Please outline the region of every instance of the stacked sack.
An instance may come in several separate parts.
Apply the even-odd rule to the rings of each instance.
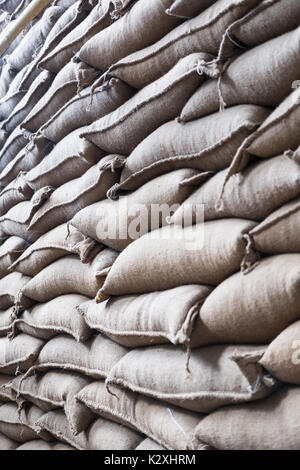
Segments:
[[[107,450],[299,449],[298,441],[300,388],[299,356],[300,242],[297,233],[300,227],[299,72],[300,0],[76,0],[58,0],[44,10],[2,60],[0,83],[1,146],[0,155],[0,309],[0,449]],[[26,7],[26,2],[1,1],[3,18]]]

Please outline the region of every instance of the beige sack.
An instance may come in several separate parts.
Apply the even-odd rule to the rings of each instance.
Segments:
[[[24,334],[20,334],[11,341],[7,338],[0,338],[0,373],[15,375],[14,374],[27,371],[34,363],[40,351],[44,344],[42,340]]]
[[[12,236],[5,241],[0,247],[0,279],[8,274],[9,274],[8,268],[24,251],[27,248],[28,244],[25,240],[15,236]]]

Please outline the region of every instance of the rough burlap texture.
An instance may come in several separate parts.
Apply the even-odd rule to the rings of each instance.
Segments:
[[[12,236],[5,241],[0,247],[0,278],[2,278],[8,274],[9,274],[8,268],[25,250],[29,244],[21,238],[16,236]]]
[[[92,332],[76,308],[77,305],[87,301],[87,298],[78,294],[67,294],[55,298],[47,303],[43,303],[24,311],[14,322],[11,329],[15,336],[19,331],[40,339],[49,340],[59,334],[69,334],[78,341],[85,342],[91,336]],[[0,319],[3,319],[1,314]]]
[[[267,399],[250,404],[230,406],[216,411],[202,420],[196,428],[195,436],[208,444],[220,450],[299,450],[299,441],[298,437],[299,421],[299,387],[286,387]]]
[[[0,434],[0,450],[15,450],[19,445],[20,444],[15,441],[9,438],[2,434]],[[47,445],[46,443],[45,441],[45,445]],[[35,441],[30,441],[33,442]]]
[[[148,135],[161,125],[179,115],[186,101],[203,81],[205,78],[197,73],[197,65],[199,60],[208,60],[209,54],[195,53],[182,59],[165,75],[138,92],[130,99],[116,110],[94,122],[82,135],[97,145],[102,149],[108,152],[114,152],[127,155]],[[160,113],[157,113],[157,108],[158,104],[160,109]]]
[[[199,308],[211,291],[210,287],[199,285],[187,285],[164,291],[138,295],[129,295],[112,298],[99,304],[92,300],[81,304],[78,308],[87,323],[91,328],[99,331],[118,343],[128,347],[136,347],[169,342],[176,344],[188,344],[195,319],[199,312]]]
[[[56,442],[46,442],[42,440],[37,439],[35,440],[29,441],[16,448],[17,451],[64,451],[75,450],[74,448],[68,445],[62,443],[58,441]]]
[[[139,188],[135,192],[122,196],[116,201],[106,199],[86,207],[76,214],[71,221],[71,224],[87,235],[120,252],[129,245],[132,241],[150,231],[158,228],[167,224],[167,219],[172,208],[177,208],[191,193],[194,189],[193,178],[199,174],[198,170],[188,169],[181,169],[155,178]]]
[[[0,151],[0,172],[6,167],[6,165],[10,163],[18,153],[21,150],[29,143],[28,140],[30,137],[29,133],[24,131],[25,130],[20,129],[20,126],[17,126],[7,139],[4,145]]]
[[[114,262],[118,255],[116,252],[110,249],[104,249],[93,258],[89,264],[82,264],[81,260],[75,255],[69,255],[55,261],[47,266],[42,270],[26,284],[22,291],[23,295],[40,302],[48,301],[59,295],[74,293],[79,293],[88,297],[94,297],[99,289],[102,285],[107,272]],[[12,273],[16,275],[20,273]]]
[[[256,268],[248,274],[237,273],[227,279],[217,287],[208,297],[201,308],[199,321],[197,321],[194,334],[197,339],[202,341],[202,344],[213,343],[267,343],[271,341],[285,328],[291,323],[299,318],[299,308],[300,294],[299,290],[300,276],[299,264],[300,254],[286,254],[266,258],[262,260]]]
[[[141,442],[142,443],[138,445],[135,450],[148,451],[153,451],[157,450],[161,451],[166,450],[165,448],[156,442],[149,438],[147,438]]]
[[[147,234],[130,244],[119,256],[113,265],[98,296],[99,300],[104,299],[106,295],[119,295],[144,293],[176,287],[181,285],[197,283],[202,284],[216,285],[238,270],[243,259],[246,243],[243,237],[243,233],[253,227],[256,223],[241,219],[224,219],[217,221],[212,221],[183,229],[176,226],[167,226]]]
[[[190,0],[187,3],[186,0],[173,0],[173,2],[166,12],[170,15],[179,17],[185,19],[191,18],[196,16],[216,2],[216,0],[204,0],[200,2],[197,0]]]
[[[20,293],[21,289],[26,285],[31,278],[15,272],[8,274],[0,280],[0,309],[6,309],[12,306],[17,303],[22,305],[25,308],[31,306],[33,302],[25,296]]]
[[[10,341],[8,338],[0,337],[0,373],[15,375],[14,374],[27,371],[34,363],[38,356],[40,351],[44,344],[45,343],[41,340],[25,334],[21,334]]]

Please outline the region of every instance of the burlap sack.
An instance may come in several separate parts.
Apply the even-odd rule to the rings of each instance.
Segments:
[[[44,71],[39,74],[30,87],[27,92],[15,107],[9,117],[2,122],[2,128],[8,132],[12,132],[26,117],[32,109],[36,104],[42,97],[48,89],[51,84],[53,79],[53,75],[46,71]]]
[[[16,448],[17,451],[64,451],[75,450],[74,448],[68,445],[58,442],[46,442],[42,440],[36,439],[38,440],[29,441]]]
[[[255,133],[254,133],[247,151],[252,154],[262,157],[267,157],[274,156],[288,149],[296,150],[300,144],[300,140],[298,131],[300,120],[299,101],[300,103],[300,86],[295,91],[288,96],[265,121]]]
[[[41,339],[48,340],[59,334],[68,334],[72,336],[78,341],[84,342],[91,336],[92,332],[85,322],[81,314],[77,311],[76,307],[83,302],[87,301],[86,297],[76,294],[68,294],[58,297],[46,303],[37,305],[23,312],[19,318],[15,320],[11,326],[12,331],[14,336],[19,331]],[[2,315],[0,315],[0,326],[2,319]]]
[[[21,376],[17,377],[10,385],[13,390],[24,399],[32,403],[45,412],[51,411],[57,408],[63,408],[72,432],[76,435],[85,430],[94,419],[93,413],[86,407],[75,399],[75,395],[82,389],[90,383],[90,380],[75,373],[62,371],[50,371],[45,373],[22,378]]]
[[[0,280],[0,309],[6,309],[12,306],[17,303],[21,304],[25,308],[31,306],[33,302],[25,296],[20,294],[21,289],[30,281],[29,277],[16,272],[14,272],[7,275]]]
[[[293,384],[300,384],[299,360],[300,334],[300,322],[299,320],[287,328],[280,334],[273,341],[268,347],[260,361],[260,364],[264,367],[275,377],[281,381]]]
[[[176,117],[180,112],[186,101],[202,82],[204,78],[197,73],[197,65],[199,60],[209,57],[207,54],[197,53],[186,57],[178,62],[178,64],[165,75],[158,80],[144,88],[116,110],[98,120],[87,128],[87,130],[81,135],[97,145],[104,150],[128,155],[140,142],[158,127],[164,123]],[[160,112],[157,114],[157,106],[159,106]],[[141,0],[136,4],[140,4]]]
[[[51,52],[69,32],[73,30],[79,23],[85,19],[88,13],[86,10],[86,6],[88,6],[88,1],[84,0],[79,0],[75,2],[73,1],[68,5],[60,5],[56,4],[56,6],[61,6],[65,9],[63,13],[59,18],[47,36],[41,48],[36,53],[34,58],[29,65],[26,72],[23,77],[21,84],[21,88],[28,89],[30,84],[39,72],[39,62]]]
[[[7,385],[14,379],[15,379],[15,376],[13,375],[0,374],[0,398],[1,402],[16,401],[16,394]]]
[[[190,54],[201,51],[217,56],[223,35],[226,30],[234,21],[242,16],[254,6],[258,4],[258,0],[219,0],[195,18],[185,22],[164,36],[158,42],[143,49],[140,49],[116,63],[109,68],[109,73],[114,76],[120,78],[135,88],[141,88],[157,79],[167,72],[182,58]]]
[[[120,186],[116,188],[115,192],[119,189],[130,190],[135,189],[146,182],[163,173],[182,167],[189,167],[196,168],[206,171],[219,171],[229,166],[234,155],[245,139],[265,120],[269,112],[266,108],[262,108],[250,105],[229,108],[222,113],[215,113],[210,116],[184,124],[173,121],[164,124],[142,141],[127,158],[122,172]]]
[[[33,194],[33,190],[29,187],[25,189],[27,190],[22,192],[20,190],[20,182],[21,178],[16,178],[3,189],[0,193],[0,216],[4,215],[13,207],[17,204],[21,202],[31,198]]]
[[[18,45],[10,55],[6,59],[13,69],[18,71],[24,68],[31,61],[34,54],[43,44],[47,36],[55,23],[64,10],[60,7],[56,6],[51,6],[46,8],[40,20],[35,23],[24,36]]]
[[[99,331],[118,343],[128,347],[136,347],[169,342],[176,344],[188,344],[194,321],[198,315],[200,306],[211,291],[210,287],[198,285],[189,285],[163,291],[139,295],[123,296],[109,299],[105,302],[98,304],[93,300],[81,304],[78,308],[87,323],[91,328]]]
[[[55,190],[48,199],[32,217],[28,229],[31,232],[35,232],[44,233],[58,225],[69,221],[75,214],[79,210],[97,201],[104,199],[108,190],[119,178],[118,172],[112,172],[102,168],[104,163],[112,159],[111,155],[104,158],[97,164],[88,169],[82,176],[67,182]]]
[[[0,449],[1,451],[6,450],[12,450],[16,449],[19,444],[18,443],[2,434],[0,434]]]
[[[64,66],[54,79],[51,86],[44,95],[34,107],[22,124],[22,127],[28,130],[35,132],[53,116],[59,109],[79,92],[83,88],[87,87],[96,79],[99,74],[96,70],[81,62],[76,61],[76,60],[70,62]]]
[[[173,0],[138,0],[133,6],[124,16],[104,30],[96,34],[83,45],[79,52],[80,59],[98,69],[103,71],[107,70],[110,65],[128,55],[153,43],[158,40],[180,23],[180,19],[168,15],[164,12],[171,4]]]
[[[56,227],[43,235],[26,249],[24,253],[19,256],[11,266],[10,269],[32,277],[36,275],[47,266],[56,260],[68,254],[74,254],[78,255],[82,263],[89,263],[100,250],[101,248],[98,243],[86,236],[73,227],[68,227],[66,223]]]
[[[4,374],[9,374],[13,375],[21,372],[25,372],[33,365],[37,358],[40,351],[44,345],[43,341],[25,334],[19,334],[17,337],[10,341],[7,337],[0,337],[0,372]]]
[[[35,427],[35,422],[45,414],[37,407],[33,405],[29,407],[22,409],[20,413],[19,413],[17,404],[13,403],[6,403],[0,407],[0,432],[10,439],[20,443],[39,438],[50,442],[52,439],[49,433],[44,431],[38,434]]]
[[[233,42],[249,47],[254,47],[294,29],[299,25],[300,6],[298,0],[262,0],[256,8],[254,8],[242,18],[238,20],[228,28],[226,37],[224,39],[225,43],[223,47],[227,49],[228,47],[232,48]]]
[[[50,187],[45,187],[36,192],[30,200],[21,202],[11,208],[4,216],[0,217],[0,228],[8,235],[16,235],[31,243],[37,240],[40,234],[36,233],[33,231],[29,232],[27,229],[33,215],[48,197],[54,189]]]
[[[8,268],[24,251],[27,248],[28,244],[25,240],[15,236],[12,236],[5,241],[0,247],[0,278],[2,278],[8,274],[9,274]]]
[[[79,392],[77,399],[81,401],[95,413],[99,415],[135,429],[151,438],[164,447],[170,450],[193,450],[202,448],[202,444],[195,446],[192,437],[192,432],[201,419],[203,415],[185,410],[174,406],[170,406],[166,403],[126,390],[121,390],[111,385],[109,394],[103,381],[98,381],[90,384]]]
[[[18,153],[21,150],[28,144],[29,134],[21,129],[20,130],[20,126],[17,126],[14,131],[10,134],[0,152],[0,171],[2,171],[6,166]]]
[[[15,77],[17,73],[17,71],[12,68],[10,64],[7,63],[2,66],[0,76],[0,98],[2,99],[6,94],[7,93],[11,83]]]
[[[17,317],[15,310],[16,309],[12,306],[6,310],[0,310],[0,337],[5,336],[10,333],[12,326],[14,321]],[[0,392],[0,401],[1,399],[1,390]]]
[[[183,121],[189,121],[216,111],[221,106],[231,106],[244,103],[273,107],[278,106],[289,94],[293,84],[299,77],[299,71],[298,66],[300,58],[299,46],[300,38],[300,27],[252,49],[239,56],[226,67],[219,80],[213,79],[206,81],[202,87],[197,90],[184,107],[180,116]],[[282,73],[278,74],[279,69]]]
[[[39,62],[39,66],[57,74],[61,69],[80,49],[88,40],[101,31],[109,26],[111,21],[110,14],[110,0],[105,0],[98,3],[87,17],[87,18],[82,21],[64,37],[54,49],[44,58]]]
[[[48,341],[42,349],[34,365],[28,373],[29,375],[38,370],[58,369],[62,369],[80,373],[84,375],[98,379],[107,377],[112,368],[129,350],[117,344],[104,336],[97,334],[90,338],[84,343],[80,343],[69,336],[64,335],[60,335]],[[19,335],[13,340],[15,341],[23,335]],[[0,342],[5,340],[0,338]]]
[[[291,323],[299,318],[299,303],[300,299],[299,284],[299,254],[287,254],[267,258],[261,261],[259,265],[246,276],[241,273],[237,273],[227,279],[212,292],[201,307],[199,321],[195,324],[194,337],[200,342],[197,344],[236,343],[269,343],[285,328]]]
[[[162,451],[166,450],[165,448],[156,442],[149,438],[147,438],[141,442],[136,448],[135,450],[148,451],[153,451],[157,450]]]
[[[12,13],[16,9],[20,2],[20,0],[2,0],[0,3],[0,9],[7,12]]]
[[[300,242],[299,238],[300,224],[300,198],[298,198],[284,205],[270,215],[260,224],[249,232],[253,248],[261,252],[268,254],[291,253],[300,253]]]
[[[216,285],[238,270],[243,258],[246,244],[243,238],[243,233],[253,227],[256,223],[241,219],[225,219],[218,221],[212,221],[183,229],[176,226],[167,226],[145,235],[128,246],[119,256],[113,265],[98,295],[99,300],[104,299],[106,295],[117,295],[145,293],[157,290],[163,290],[187,284],[203,284]]]
[[[128,194],[120,197],[118,201],[113,201],[108,199],[98,202],[86,207],[77,213],[70,223],[93,238],[114,249],[121,251],[135,239],[150,231],[158,228],[167,224],[167,218],[170,214],[171,208],[177,208],[191,193],[195,188],[193,181],[193,177],[199,175],[198,171],[191,169],[181,169],[155,178],[144,185],[134,192]]]
[[[46,430],[51,433],[54,437],[73,446],[76,450],[134,450],[137,445],[143,440],[143,436],[123,426],[101,418],[96,419],[87,430],[75,436],[73,435],[63,412],[58,410],[47,413],[37,421],[38,428]]]
[[[26,66],[25,68],[18,73],[10,83],[9,89],[5,95],[0,100],[0,114],[1,120],[6,119],[11,113],[15,107],[23,97],[27,91],[20,86],[27,69],[30,66]]]
[[[21,171],[28,171],[39,163],[43,157],[49,153],[53,147],[53,143],[41,136],[37,136],[34,140],[34,144],[31,144],[24,148],[5,166],[0,174],[0,184],[4,186],[8,185],[13,179],[19,175]]]
[[[173,0],[172,5],[166,11],[167,14],[178,17],[186,19],[194,17],[199,14],[203,11],[211,6],[217,0],[203,0],[199,2],[199,0],[189,0],[188,2],[185,0]]]
[[[89,125],[96,120],[115,110],[133,96],[133,89],[128,86],[124,83],[117,79],[112,78],[99,87],[94,90],[91,98],[91,87],[87,88],[77,95],[58,110],[40,130],[40,133],[49,139],[54,142],[58,142],[64,137],[72,131],[80,127]]]
[[[94,297],[98,289],[102,286],[104,277],[111,266],[114,262],[118,254],[110,249],[104,249],[94,257],[94,259],[88,264],[83,264],[77,256],[71,255],[65,257],[57,260],[46,267],[27,283],[22,291],[24,295],[39,302],[49,301],[59,295],[74,293],[79,293],[88,297]],[[3,280],[3,278],[0,282],[0,287]],[[18,273],[12,273],[17,275]]]
[[[126,389],[173,404],[188,410],[203,413],[208,413],[217,408],[229,404],[255,400],[263,398],[272,392],[277,385],[276,380],[265,376],[262,367],[260,370],[258,362],[265,350],[266,346],[211,346],[204,348],[194,349],[191,354],[187,365],[186,362],[186,353],[182,348],[171,345],[162,345],[133,350],[123,357],[111,370],[107,379],[107,385],[111,383]]]
[[[43,187],[48,186],[58,187],[69,181],[81,176],[93,165],[94,165],[103,157],[104,153],[98,147],[84,139],[78,137],[84,128],[73,131],[69,134],[58,143],[49,154],[44,157],[40,163],[33,168],[26,174],[23,173],[19,179],[20,183],[20,191],[25,195],[29,188],[35,191]]]
[[[300,195],[300,165],[297,161],[290,159],[288,156],[284,155],[253,163],[240,173],[241,181],[240,183],[237,178],[230,178],[224,190],[222,200],[222,207],[217,209],[216,205],[223,186],[224,180],[227,170],[218,173],[192,193],[175,213],[171,220],[177,224],[181,224],[185,209],[189,204],[193,211],[193,221],[195,224],[197,206],[203,204],[205,208],[204,211],[205,220],[208,220],[227,217],[243,217],[254,220],[262,220],[272,212],[283,204],[297,196]]]
[[[298,435],[299,425],[299,387],[286,387],[265,400],[260,401],[243,405],[228,406],[216,411],[202,420],[198,425],[196,429],[195,436],[208,444],[220,450],[300,450]]]

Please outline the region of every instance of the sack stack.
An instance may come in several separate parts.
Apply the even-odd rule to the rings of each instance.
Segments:
[[[300,349],[300,133],[300,90],[299,85],[300,0],[56,0],[40,14],[1,59],[0,92],[0,403],[0,449],[37,450],[194,450],[299,449]],[[28,3],[23,1],[1,1],[0,36]]]

